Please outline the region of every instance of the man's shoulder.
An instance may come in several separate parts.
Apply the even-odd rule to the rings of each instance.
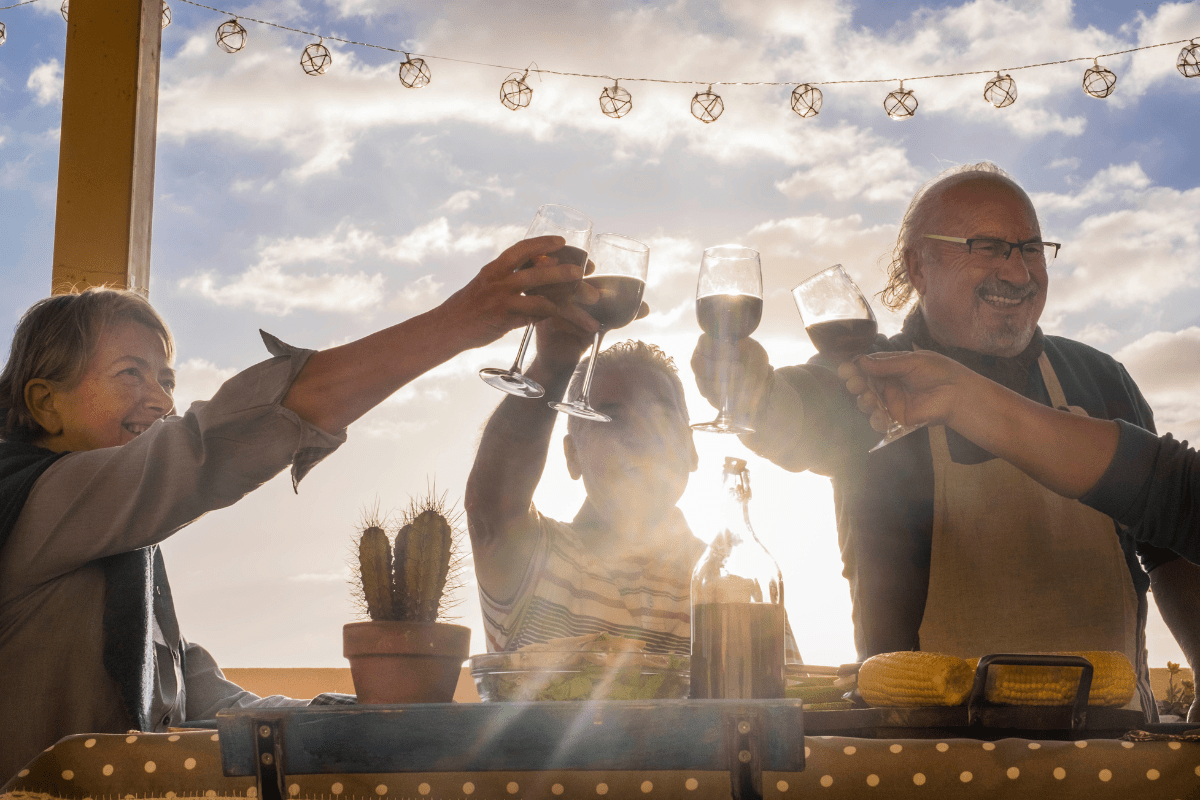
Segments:
[[[1106,376],[1123,381],[1130,380],[1124,366],[1111,355],[1082,342],[1064,337],[1047,335],[1044,339],[1044,349],[1057,371],[1061,366],[1070,370],[1100,376]]]
[[[1153,431],[1153,415],[1140,390],[1122,364],[1110,355],[1081,342],[1058,336],[1045,336],[1044,341],[1045,351],[1069,401],[1085,408],[1090,415],[1108,419],[1122,419]]]

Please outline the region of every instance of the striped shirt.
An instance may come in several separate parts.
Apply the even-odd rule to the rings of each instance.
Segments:
[[[605,632],[615,636],[645,641],[647,653],[690,653],[690,574],[706,548],[691,532],[677,508],[662,529],[657,546],[600,555],[589,551],[586,540],[589,510],[586,504],[570,525],[537,513],[539,538],[520,587],[508,603],[500,603],[479,588],[488,652],[508,651],[558,638]],[[789,626],[785,641],[787,662],[801,661]]]

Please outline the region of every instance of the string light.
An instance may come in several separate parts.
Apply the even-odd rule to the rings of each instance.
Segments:
[[[912,90],[905,90],[901,79],[899,88],[886,96],[883,105],[885,111],[889,117],[895,120],[903,120],[913,117],[919,104]]]
[[[312,43],[306,46],[301,56],[300,63],[306,74],[313,76],[323,75],[332,62],[331,54],[323,44],[323,38],[317,43]]]
[[[603,75],[536,68],[526,69],[519,78],[513,78],[521,69],[493,63],[426,54],[413,54],[391,47],[312,32],[261,19],[239,15],[193,0],[179,1],[233,18],[218,29],[218,45],[227,52],[237,52],[245,45],[246,35],[240,19],[304,35],[404,55],[406,61],[401,64],[401,82],[408,88],[420,88],[428,84],[429,71],[425,59],[434,59],[482,67],[513,70],[503,85],[518,84],[510,106],[502,88],[501,102],[514,110],[527,106],[532,94],[526,79],[531,71],[537,74],[611,80],[615,91],[619,81],[708,86],[706,90],[693,95],[693,114],[707,123],[713,121],[723,112],[723,101],[711,89],[716,86],[794,86],[791,98],[792,110],[802,117],[817,116],[822,102],[821,86],[900,82],[901,90],[888,93],[884,108],[893,119],[908,119],[915,113],[917,102],[913,91],[903,89],[904,82],[976,75],[995,75],[985,86],[985,97],[997,107],[1011,105],[1016,99],[1015,81],[1005,73],[1091,60],[1094,64],[1084,73],[1084,89],[1090,96],[1103,98],[1111,94],[1116,84],[1116,74],[1098,64],[1098,59],[1128,54],[1161,47],[1183,44],[1176,65],[1183,77],[1200,77],[1200,46],[1195,38],[1152,44],[1089,57],[1084,56],[1048,62],[994,69],[923,75],[902,78],[879,78],[806,82],[799,84],[795,81],[706,81]],[[333,60],[324,44],[310,45],[306,49],[302,64],[309,75],[323,74]],[[629,95],[624,88],[614,93],[614,110],[624,107],[619,101]],[[170,23],[171,11],[163,0],[163,27]],[[0,10],[31,4],[41,0],[21,0]],[[60,10],[64,19],[68,16],[69,0],[62,0]],[[230,30],[233,35],[222,40],[221,29]],[[711,104],[711,109],[697,108],[697,101]],[[4,42],[3,23],[0,23],[0,44]],[[612,116],[602,104],[601,112]]]
[[[431,82],[431,72],[425,61],[420,58],[412,59],[409,54],[405,52],[405,61],[399,66],[399,81],[407,88],[423,88]]]
[[[724,104],[722,99],[719,95],[712,92],[712,85],[709,85],[705,92],[696,92],[691,101],[691,112],[694,117],[707,124],[716,121],[724,111]]]
[[[997,72],[995,77],[991,78],[985,85],[983,97],[996,108],[1004,108],[1014,103],[1017,98],[1017,90],[1015,82],[1009,75]]]
[[[1093,65],[1085,71],[1082,85],[1086,93],[1093,97],[1102,99],[1111,95],[1115,88],[1117,77],[1113,72],[1099,65],[1097,59],[1093,59]]]
[[[809,84],[802,84],[795,87],[792,93],[790,102],[792,110],[803,118],[815,116],[819,113],[823,100],[823,94],[820,89]]]
[[[228,53],[236,53],[243,49],[247,41],[248,35],[247,31],[240,23],[236,17],[223,23],[216,30],[216,42],[219,48]]]
[[[513,71],[502,84],[500,90],[500,100],[505,107],[515,111],[528,106],[532,97],[532,89],[525,80],[529,72],[528,68],[518,77],[514,78],[518,73]]]
[[[1177,59],[1176,65],[1180,73],[1185,77],[1190,78],[1200,76],[1200,44],[1197,44],[1197,39],[1192,39],[1189,44],[1182,49]]]
[[[604,88],[600,94],[599,101],[602,113],[611,118],[618,119],[629,113],[632,109],[632,98],[630,93],[619,85],[615,80],[613,86]]]

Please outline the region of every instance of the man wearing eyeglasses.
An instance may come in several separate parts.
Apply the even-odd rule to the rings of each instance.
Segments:
[[[1139,672],[1139,697],[1133,702],[1156,719],[1145,654],[1146,593],[1152,582],[1159,607],[1193,664],[1200,593],[1197,568],[1170,551],[1137,544],[1106,515],[1049,491],[1020,471],[943,426],[926,427],[868,454],[879,438],[835,374],[837,365],[819,355],[806,365],[773,370],[762,347],[751,339],[741,340],[736,363],[721,360],[723,351],[702,335],[692,361],[700,389],[710,402],[719,402],[717,377],[725,371],[755,432],[741,437],[750,448],[791,471],[809,470],[833,478],[844,573],[850,583],[858,656],[915,649],[972,657],[996,652],[1117,651],[1126,654]],[[1050,267],[1061,245],[1043,241],[1035,210],[1025,192],[996,166],[986,163],[944,172],[915,196],[902,222],[883,300],[897,311],[916,301],[898,336],[877,338],[874,351],[935,350],[1027,397],[1071,413],[1125,421],[1153,431],[1152,412],[1125,369],[1109,356],[1073,340],[1043,335],[1037,324],[1046,300]]]

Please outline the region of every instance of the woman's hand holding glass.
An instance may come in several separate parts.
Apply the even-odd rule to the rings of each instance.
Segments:
[[[561,280],[548,284],[533,283],[534,278],[529,278],[524,290],[527,294],[540,295],[564,308],[568,307],[581,279],[590,245],[592,226],[591,220],[575,209],[560,205],[543,205],[539,209],[526,234],[526,240],[551,235],[562,239],[562,245],[546,255],[554,258],[557,263],[575,265],[581,270],[574,282]],[[521,368],[529,344],[533,337],[535,320],[531,319],[527,326],[516,357],[511,368],[487,368],[480,370],[480,377],[490,385],[507,393],[530,398],[542,397],[544,388],[523,374]],[[528,272],[537,265],[531,259],[526,265],[519,263],[512,267],[517,273]],[[588,331],[596,330],[592,325],[585,325]]]

